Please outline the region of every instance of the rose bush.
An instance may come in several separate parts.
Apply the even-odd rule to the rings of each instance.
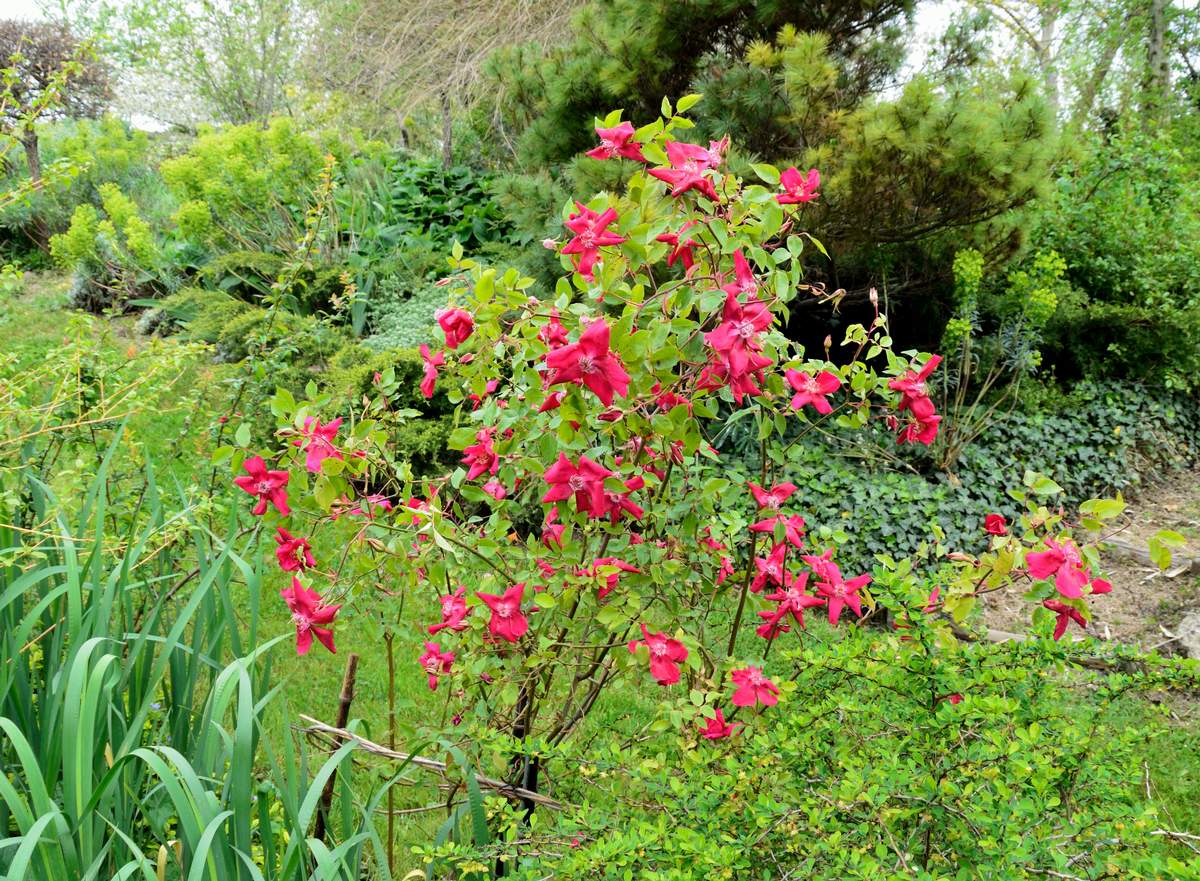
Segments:
[[[423,395],[446,394],[458,407],[450,446],[462,452],[462,465],[451,473],[419,482],[387,442],[388,427],[412,414],[388,404],[398,391],[394,371],[380,371],[357,413],[324,413],[328,400],[276,395],[279,449],[234,456],[239,485],[258,500],[254,509],[289,542],[308,539],[316,529],[340,530],[341,558],[296,566],[295,544],[285,557],[296,581],[284,594],[296,624],[298,651],[308,651],[314,635],[333,651],[337,612],[366,589],[403,596],[412,658],[462,730],[503,732],[550,749],[575,733],[607,688],[661,686],[661,716],[690,736],[719,740],[770,724],[774,706],[795,696],[798,671],[770,656],[775,641],[804,639],[806,609],[840,628],[876,621],[882,651],[948,657],[979,594],[1013,588],[1027,590],[1035,626],[1059,639],[1067,626],[1086,627],[1091,599],[1111,589],[1097,574],[1095,547],[1076,540],[1064,513],[1046,504],[1059,488],[1049,479],[1026,473],[1023,520],[992,531],[990,551],[977,557],[937,544],[904,561],[882,558],[874,573],[841,570],[836,534],[806,535],[803,501],[787,478],[788,450],[812,432],[850,432],[883,423],[901,444],[930,444],[941,422],[926,385],[940,357],[893,350],[883,313],[815,353],[802,351],[779,331],[796,299],[838,296],[805,282],[802,257],[819,243],[804,227],[805,206],[819,196],[819,172],[756,166],[757,182],[723,172],[727,140],[703,146],[682,142],[692,95],[651,124],[636,130],[613,114],[600,125],[597,158],[623,163],[630,173],[623,193],[601,193],[564,209],[565,241],[547,241],[569,271],[548,297],[532,296],[532,279],[479,266],[455,248],[446,307],[436,315],[446,341],[423,346]],[[729,480],[711,442],[723,428],[746,421],[754,426],[762,468],[749,486]],[[932,662],[932,702],[957,701],[952,660]],[[1086,504],[1083,523],[1093,529],[1121,512],[1119,500]],[[530,747],[512,769],[526,788],[536,788],[537,762]],[[906,589],[874,590],[880,579]]]

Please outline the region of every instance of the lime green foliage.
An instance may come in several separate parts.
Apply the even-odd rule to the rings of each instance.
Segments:
[[[39,224],[50,234],[59,233],[66,229],[77,206],[88,203],[98,206],[101,198],[100,189],[104,184],[113,184],[144,202],[158,204],[161,194],[151,166],[152,145],[146,133],[132,129],[127,123],[107,115],[99,120],[66,120],[39,126],[40,150],[44,164],[63,162],[76,169],[66,180],[57,182],[0,212],[0,227],[26,248],[31,247],[34,228]],[[5,190],[6,182],[28,174],[21,151],[15,151],[10,157],[14,162],[7,176],[0,178],[0,190]]]
[[[217,343],[229,323],[252,306],[223,291],[192,287],[186,287],[162,300],[157,308],[148,312],[139,325],[143,332],[156,332],[162,334],[181,330],[187,338],[213,344]]]
[[[50,239],[50,251],[59,265],[75,274],[77,285],[76,305],[95,312],[134,296],[173,289],[179,284],[179,279],[164,247],[134,202],[116,184],[106,183],[98,187],[102,211],[85,202],[77,206],[67,231]]]
[[[274,118],[265,129],[254,124],[203,130],[186,154],[164,161],[159,168],[164,180],[181,205],[186,205],[186,223],[190,231],[207,230],[218,240],[268,242],[282,223],[299,216],[312,198],[312,191],[323,167],[325,154],[331,150],[344,154],[345,149],[332,139],[321,140],[306,132],[289,118]],[[212,227],[205,225],[197,203],[205,203],[211,215]]]
[[[1008,285],[1006,297],[1009,310],[1024,317],[1029,327],[1036,330],[1043,328],[1056,312],[1058,304],[1058,294],[1065,286],[1064,279],[1068,265],[1056,251],[1038,251],[1023,267],[1010,272],[1007,277]]]

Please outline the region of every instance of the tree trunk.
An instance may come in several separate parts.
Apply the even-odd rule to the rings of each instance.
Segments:
[[[1098,61],[1090,76],[1081,88],[1075,107],[1073,118],[1074,124],[1081,126],[1085,124],[1093,109],[1097,95],[1109,73],[1122,42],[1119,35],[1114,34],[1110,36]]]
[[[43,185],[43,177],[40,156],[38,135],[35,127],[30,123],[24,128],[21,140],[25,151],[31,182],[31,191],[37,191]],[[49,242],[49,231],[40,213],[34,212],[32,220],[32,229],[31,234],[35,245],[42,251],[48,250]]]
[[[442,127],[442,155],[444,168],[449,169],[453,164],[451,101],[447,91],[443,91],[441,95]]]
[[[1147,51],[1147,69],[1144,87],[1144,112],[1155,118],[1165,103],[1168,81],[1168,70],[1165,44],[1167,0],[1149,0],[1149,21]]]

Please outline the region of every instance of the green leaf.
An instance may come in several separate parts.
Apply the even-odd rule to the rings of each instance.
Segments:
[[[248,448],[251,442],[251,427],[249,423],[244,422],[240,424],[235,433],[235,440],[239,447]]]

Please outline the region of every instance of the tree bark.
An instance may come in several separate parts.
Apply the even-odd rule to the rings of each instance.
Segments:
[[[1144,112],[1155,118],[1164,105],[1169,77],[1165,44],[1166,28],[1166,10],[1167,0],[1149,0],[1149,21],[1147,51],[1147,70],[1144,88]]]
[[[1053,48],[1056,28],[1060,10],[1058,3],[1050,2],[1041,6],[1040,15],[1039,61],[1042,69],[1047,98],[1056,117],[1059,110],[1059,76]]]
[[[42,187],[43,179],[38,134],[33,124],[28,124],[23,130],[21,140],[25,151],[31,182],[31,191],[36,191]],[[34,212],[32,222],[32,234],[33,242],[39,250],[47,251],[49,246],[49,231],[43,218],[38,212]]]

